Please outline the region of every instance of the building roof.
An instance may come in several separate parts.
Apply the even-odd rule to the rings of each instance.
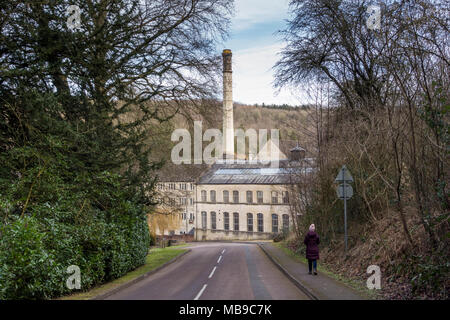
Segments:
[[[297,145],[297,146],[291,149],[290,152],[297,152],[306,151],[305,149]]]
[[[312,172],[314,165],[314,160],[310,158],[306,158],[299,161],[293,161],[283,158],[299,143],[291,140],[279,140],[279,146],[281,158],[278,162],[278,168],[272,168],[270,162],[266,164],[257,161],[241,160],[227,161],[229,160],[217,160],[214,165],[198,164],[184,164],[176,165],[169,161],[157,172],[160,182],[192,182],[200,184],[289,184],[294,183],[300,179],[301,173]],[[267,160],[267,157],[262,157],[263,160]]]
[[[247,161],[238,161],[234,163],[228,162],[222,160],[213,165],[198,181],[198,184],[290,184],[298,182],[301,176],[300,173],[307,173],[312,172],[313,168],[304,166],[305,162],[300,162],[285,160],[280,160],[278,169],[271,167],[270,164],[265,164]]]

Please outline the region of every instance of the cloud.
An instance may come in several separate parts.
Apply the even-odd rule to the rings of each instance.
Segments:
[[[273,67],[279,58],[278,54],[285,44],[280,41],[275,34],[278,30],[285,28],[283,20],[288,19],[288,6],[289,0],[235,0],[236,14],[232,20],[232,38],[226,43],[226,47],[233,50],[233,101],[249,104],[284,104],[297,105],[302,103],[305,99],[301,90],[294,94],[287,89],[283,89],[278,92],[273,86],[274,78]]]
[[[235,0],[236,15],[233,19],[232,27],[233,31],[240,31],[254,26],[259,23],[264,23],[270,21],[281,20],[286,18],[288,5],[289,0]]]
[[[281,51],[283,45],[279,43],[233,51],[233,97],[234,101],[250,104],[256,103],[261,104],[284,104],[297,105],[302,103],[302,93],[295,95],[287,89],[282,89],[277,96],[276,91],[273,86],[274,75],[273,67],[280,56],[276,54]]]

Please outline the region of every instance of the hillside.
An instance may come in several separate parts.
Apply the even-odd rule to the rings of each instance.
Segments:
[[[238,128],[246,130],[251,128],[256,130],[263,129],[280,129],[280,140],[298,140],[300,145],[308,144],[309,138],[306,130],[299,130],[299,128],[311,129],[309,119],[311,110],[303,108],[280,108],[266,107],[251,105],[246,105],[234,103],[234,129]],[[208,111],[207,115],[199,115],[191,116],[181,113],[176,115],[170,123],[175,128],[191,128],[193,124],[193,120],[203,120],[203,129],[214,128],[222,129],[222,120],[223,114],[220,102],[215,103],[217,104],[212,105]]]

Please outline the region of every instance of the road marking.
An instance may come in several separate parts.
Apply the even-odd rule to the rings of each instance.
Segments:
[[[224,253],[226,250],[227,249],[223,249],[222,254],[224,254]]]
[[[203,284],[205,285],[203,287],[194,299],[194,300],[198,300],[203,293],[207,286],[207,284]]]
[[[218,260],[217,263],[218,264],[219,264],[222,258],[222,255],[221,255]]]
[[[208,278],[210,279],[213,275],[217,267],[215,266],[212,271]]]

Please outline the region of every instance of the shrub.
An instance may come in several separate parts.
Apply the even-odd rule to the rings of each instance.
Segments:
[[[53,292],[58,292],[61,288],[61,284],[58,278],[61,274],[62,268],[61,264],[57,261],[54,251],[45,247],[44,240],[46,234],[40,230],[38,221],[31,217],[26,217],[0,226],[1,241],[0,242],[0,273],[0,300],[7,299],[28,299],[47,298],[51,297]]]
[[[285,238],[285,234],[283,233],[278,233],[274,235],[273,240],[275,242],[279,242],[284,240]]]
[[[99,218],[94,224],[79,226],[68,225],[52,219],[45,219],[43,223],[33,217],[23,217],[0,227],[0,252],[0,299],[46,299],[72,292],[66,286],[66,280],[71,275],[66,273],[67,267],[74,265],[80,266],[82,290],[86,290],[105,281],[119,277],[145,263],[149,245],[149,238],[148,229],[145,218],[139,217],[124,217],[108,225]]]

